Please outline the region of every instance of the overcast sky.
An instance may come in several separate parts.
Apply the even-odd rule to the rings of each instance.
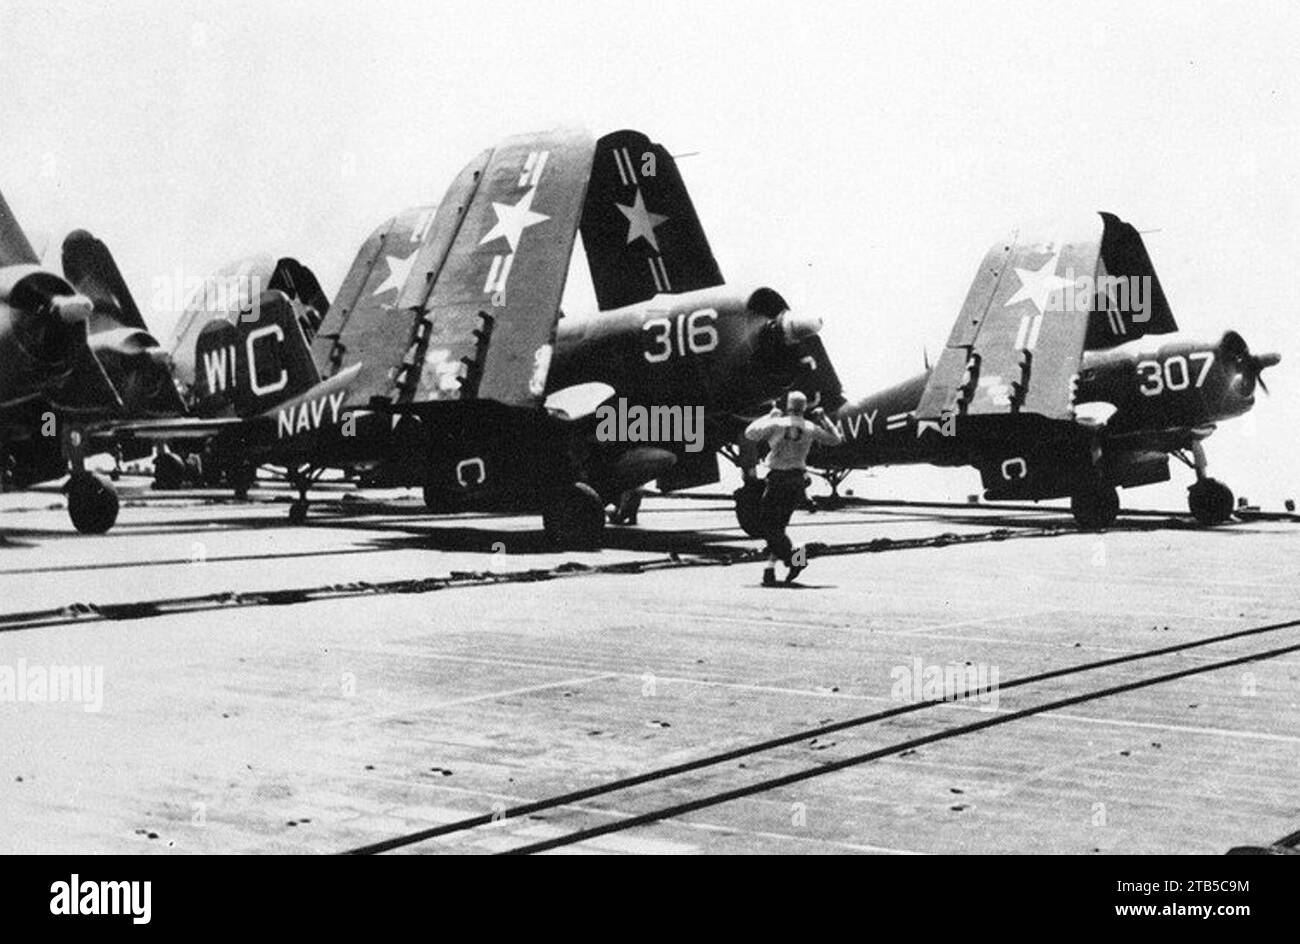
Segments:
[[[1017,222],[1080,208],[1113,211],[1141,228],[1181,328],[1208,336],[1235,326],[1255,350],[1279,349],[1287,359],[1268,376],[1274,392],[1249,418],[1226,424],[1208,443],[1212,472],[1266,505],[1300,494],[1297,263],[1300,259],[1297,177],[1300,160],[1300,6],[1286,3],[719,3],[715,2],[391,3],[65,3],[0,0],[0,185],[22,224],[55,251],[66,230],[82,225],[107,240],[148,315],[155,281],[177,271],[196,278],[251,250],[294,255],[314,268],[332,295],[369,230],[404,206],[436,202],[461,165],[505,135],[562,124],[584,124],[596,133],[636,127],[676,152],[700,152],[680,164],[725,276],[771,284],[797,307],[822,314],[831,355],[852,392],[865,392],[921,368],[922,347],[941,347],[987,245]],[[1175,486],[1125,496],[1131,505],[1181,503],[1188,474],[1175,470]],[[587,308],[592,291],[577,268],[565,309]],[[978,476],[969,471],[947,479],[958,492],[977,491]],[[150,321],[165,341],[176,313],[155,310]]]

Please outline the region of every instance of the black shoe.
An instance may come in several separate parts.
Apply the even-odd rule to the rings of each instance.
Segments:
[[[762,586],[767,587],[773,587],[778,586],[774,568],[767,568],[763,571]]]
[[[790,558],[787,562],[789,570],[785,580],[786,584],[793,583],[801,572],[806,569],[808,561],[806,547],[801,546],[793,549]]]

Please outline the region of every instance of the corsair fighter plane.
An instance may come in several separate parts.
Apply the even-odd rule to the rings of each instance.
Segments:
[[[103,421],[171,415],[184,408],[173,382],[166,354],[151,335],[105,244],[81,229],[68,235],[62,246],[62,277],[44,268],[5,202],[0,196],[0,486],[17,489],[72,473],[67,487],[70,516],[80,531],[106,531],[116,518],[118,502],[110,482],[84,468],[84,456],[99,449],[86,429]]]
[[[166,441],[201,439],[210,462],[224,466],[271,464],[285,467],[302,496],[291,509],[292,520],[303,520],[308,485],[325,469],[342,468],[367,485],[422,487],[432,510],[508,505],[541,509],[547,534],[561,544],[591,545],[598,542],[606,506],[623,492],[656,477],[665,488],[715,480],[719,433],[737,412],[755,409],[808,373],[808,343],[815,340],[819,319],[793,314],[779,294],[768,288],[732,289],[722,284],[670,155],[636,133],[620,132],[596,142],[583,132],[559,131],[513,138],[481,154],[460,173],[439,205],[413,208],[382,224],[365,243],[311,342],[276,293],[262,295],[258,312],[210,322],[197,333],[193,388],[195,417],[115,426],[118,436]],[[709,450],[694,452],[682,442],[609,441],[597,434],[595,412],[613,397],[638,405],[699,407],[709,430]],[[589,316],[561,318],[560,299],[580,224],[600,301],[612,309]],[[614,153],[632,145],[655,158],[665,186],[650,194],[656,180],[633,184]],[[654,265],[624,279],[617,271],[643,244],[655,253]],[[594,200],[621,224],[602,231]],[[697,275],[704,257],[713,270]]]
[[[1232,512],[1233,495],[1226,485],[1207,476],[1204,441],[1220,423],[1252,409],[1262,370],[1280,361],[1277,354],[1254,355],[1234,330],[1204,340],[1181,334],[1139,232],[1112,214],[1096,213],[1043,226],[1019,229],[993,245],[981,263],[945,347],[932,370],[841,408],[836,417],[845,438],[843,445],[815,450],[812,460],[834,483],[851,469],[896,464],[970,465],[979,470],[989,500],[1034,500],[1067,497],[1079,526],[1096,529],[1111,524],[1119,509],[1117,490],[1169,480],[1170,455],[1195,470],[1187,501],[1193,516],[1204,525],[1225,522]]]

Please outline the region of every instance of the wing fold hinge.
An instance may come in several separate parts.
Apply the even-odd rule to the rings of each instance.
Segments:
[[[460,358],[464,369],[460,381],[461,398],[476,398],[484,371],[484,360],[490,343],[496,320],[490,312],[479,310],[478,315],[481,324],[471,332],[475,340],[475,346],[473,354]]]

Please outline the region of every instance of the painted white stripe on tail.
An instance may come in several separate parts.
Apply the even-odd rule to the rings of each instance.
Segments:
[[[505,255],[495,255],[483,290],[485,294],[492,294],[505,290],[506,285],[513,262],[514,254]]]
[[[549,158],[549,151],[544,150],[538,154],[531,174],[526,185],[534,187],[538,185],[543,171]]]
[[[647,260],[657,291],[664,293],[665,289],[661,281],[658,269],[655,264],[655,257],[648,257]]]
[[[1043,314],[1034,315],[1028,339],[1026,346],[1026,350],[1033,351],[1036,347],[1036,345],[1043,321]]]
[[[1013,345],[1013,350],[1024,350],[1025,341],[1028,331],[1030,319],[1030,315],[1022,315],[1015,341]]]
[[[657,264],[658,270],[663,286],[662,290],[668,292],[672,291],[671,283],[661,256],[652,257],[652,264]]]

